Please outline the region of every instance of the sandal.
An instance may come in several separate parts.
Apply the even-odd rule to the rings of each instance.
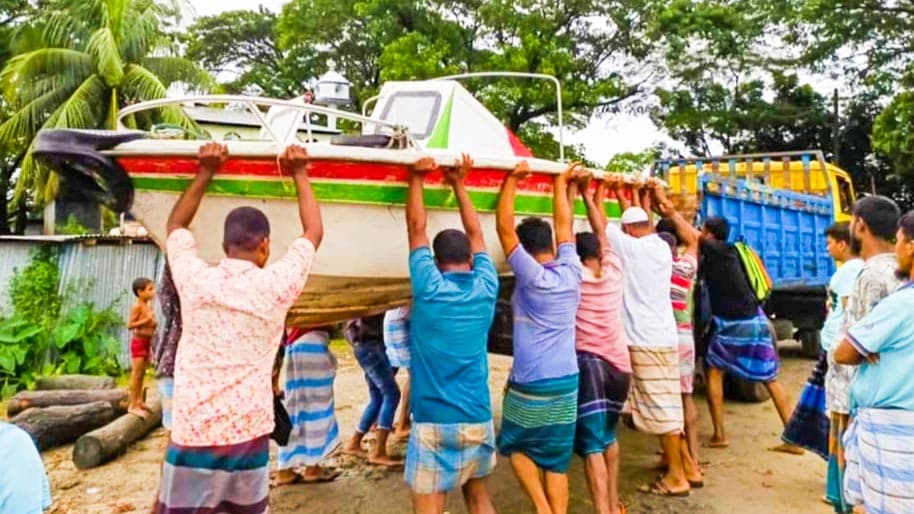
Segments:
[[[342,473],[339,469],[334,469],[320,468],[320,473],[316,476],[312,477],[306,476],[304,473],[296,474],[301,477],[301,483],[308,484],[334,482]]]
[[[703,480],[695,481],[689,480],[687,479],[691,489],[700,489],[704,487],[704,482]],[[663,473],[657,476],[657,481],[660,482],[664,477]]]
[[[668,489],[660,480],[651,484],[646,484],[639,487],[638,491],[647,494],[653,494],[664,497],[689,497],[691,490],[689,489],[682,491],[675,492]]]

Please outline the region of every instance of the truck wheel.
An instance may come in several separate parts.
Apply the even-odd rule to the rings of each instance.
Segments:
[[[813,330],[803,329],[805,330],[798,330],[797,337],[802,346],[802,356],[813,359],[817,358],[820,351],[820,332],[817,330]]]
[[[767,389],[764,384],[756,382],[749,382],[729,375],[725,377],[724,391],[727,398],[732,400],[750,403],[758,403],[766,401],[770,398]]]
[[[771,320],[772,325],[778,341],[790,339],[794,337],[795,328],[791,320],[778,318]]]

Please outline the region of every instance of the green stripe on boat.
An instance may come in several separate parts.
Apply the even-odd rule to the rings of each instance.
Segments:
[[[311,184],[318,199],[325,202],[394,205],[406,205],[407,186],[400,185],[373,185],[358,183],[342,183],[315,181]],[[220,179],[216,178],[209,183],[208,192],[214,195],[265,198],[295,198],[295,191],[292,181]],[[134,187],[138,190],[181,193],[190,184],[190,178],[148,177],[132,177]],[[515,205],[518,214],[552,216],[552,196],[542,196],[518,194]],[[427,207],[454,210],[458,208],[453,192],[446,189],[425,189],[424,194]],[[498,192],[470,191],[469,195],[475,207],[482,212],[494,212],[498,198]],[[610,201],[607,205],[607,216],[618,218],[621,214],[618,204]],[[575,211],[578,216],[585,216],[586,212],[582,200],[576,200]]]
[[[426,148],[439,148],[443,149],[448,147],[451,116],[454,99],[454,91],[452,90],[447,102],[429,140],[426,144]]]

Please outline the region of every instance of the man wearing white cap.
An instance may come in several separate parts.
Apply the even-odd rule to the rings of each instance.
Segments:
[[[632,419],[638,430],[659,436],[669,466],[666,474],[653,484],[643,486],[640,491],[665,496],[689,496],[691,488],[703,486],[700,471],[689,455],[683,437],[684,420],[680,393],[677,326],[669,297],[672,271],[672,255],[668,244],[656,235],[648,213],[650,206],[650,191],[646,189],[631,189],[631,201],[620,180],[614,180],[610,184],[623,210],[620,227],[613,224],[607,225],[607,235],[613,248],[620,254],[625,272],[623,282],[623,324],[630,343],[629,347],[633,372],[631,397]]]

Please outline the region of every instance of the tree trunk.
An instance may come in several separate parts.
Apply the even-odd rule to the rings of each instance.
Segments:
[[[63,375],[57,376],[43,377],[38,379],[36,385],[36,390],[88,390],[111,389],[115,389],[115,379],[111,377],[102,377],[86,375]]]
[[[7,416],[13,416],[29,408],[40,408],[53,406],[76,405],[101,401],[110,403],[117,415],[125,413],[127,408],[127,391],[120,389],[104,389],[102,390],[60,390],[22,391],[11,398],[8,403],[7,410]]]
[[[40,451],[56,446],[74,441],[82,435],[114,420],[116,416],[115,411],[109,402],[95,402],[80,405],[68,406],[56,406],[44,408],[31,408],[24,411],[10,420],[11,423],[17,425],[31,435]]]
[[[128,446],[142,438],[152,430],[161,424],[162,412],[162,406],[160,400],[155,400],[146,404],[152,412],[145,420],[131,414],[124,414],[109,424],[80,437],[74,446],[72,460],[78,469],[88,469],[102,465],[125,452]]]

